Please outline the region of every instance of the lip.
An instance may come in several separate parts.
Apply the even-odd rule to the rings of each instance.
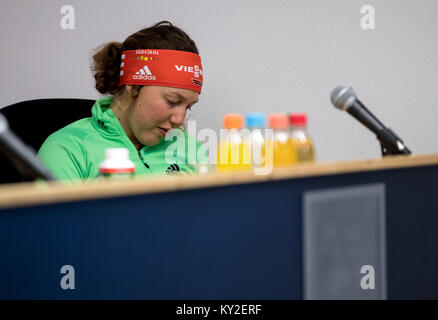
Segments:
[[[163,136],[164,137],[165,137],[169,129],[165,129],[160,127],[158,127],[158,129]]]

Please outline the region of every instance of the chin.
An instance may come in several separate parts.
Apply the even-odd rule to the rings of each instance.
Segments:
[[[157,137],[146,139],[143,141],[141,143],[146,146],[152,146],[157,145],[163,138],[164,140],[164,138],[160,136],[161,137]]]

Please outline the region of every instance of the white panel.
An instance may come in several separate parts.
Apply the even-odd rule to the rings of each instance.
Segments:
[[[303,196],[303,279],[305,299],[386,299],[385,218],[385,189],[384,184],[367,185],[306,192]],[[371,273],[370,268],[366,266],[371,266],[374,272],[374,280],[370,279]]]

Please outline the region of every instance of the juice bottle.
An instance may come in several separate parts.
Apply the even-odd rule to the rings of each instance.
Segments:
[[[294,113],[290,115],[291,135],[292,142],[297,152],[297,158],[299,163],[306,162],[311,162],[315,161],[315,152],[312,140],[307,131],[307,115],[304,113]]]
[[[269,123],[270,127],[274,130],[273,135],[273,164],[274,168],[279,167],[292,165],[297,163],[297,155],[289,135],[288,128],[288,118],[286,114],[279,113],[269,115]]]
[[[250,130],[249,135],[248,143],[251,149],[251,154],[252,166],[255,174],[260,174],[265,165],[265,143],[262,131],[265,127],[266,119],[265,114],[260,112],[254,112],[246,114],[246,128]]]
[[[223,125],[226,130],[224,135],[221,134],[221,138],[217,154],[217,171],[232,171],[251,170],[251,151],[247,142],[243,140],[240,131],[243,127],[243,116],[240,114],[228,114],[224,116]]]

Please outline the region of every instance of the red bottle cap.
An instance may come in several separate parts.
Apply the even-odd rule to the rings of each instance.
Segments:
[[[293,126],[306,126],[307,124],[307,115],[304,113],[294,113],[290,115],[290,124]]]

